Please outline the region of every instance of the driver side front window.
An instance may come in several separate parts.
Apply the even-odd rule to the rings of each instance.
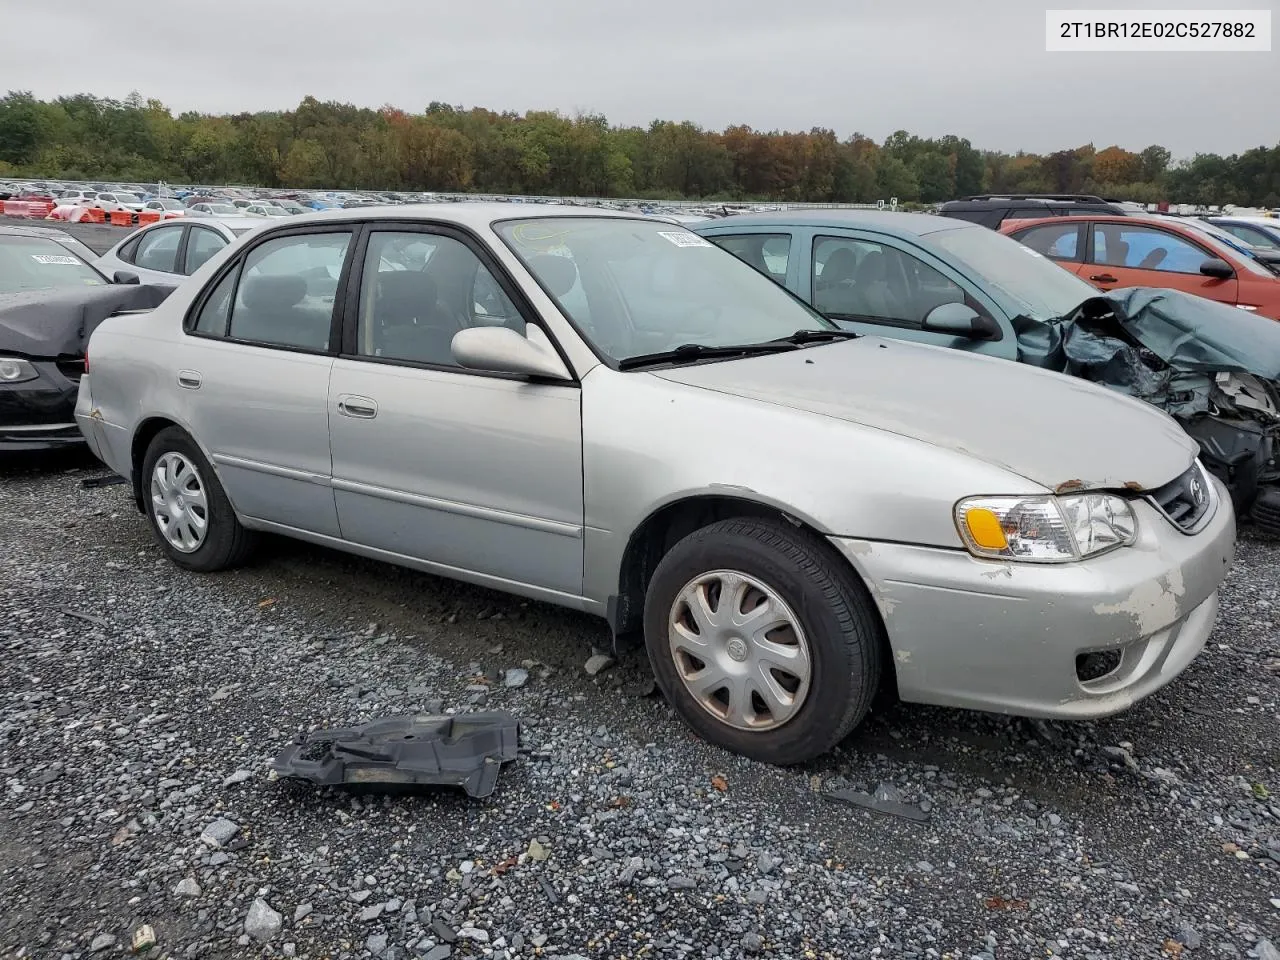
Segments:
[[[963,289],[929,264],[895,247],[868,240],[819,236],[815,240],[812,266],[813,304],[819,311],[834,319],[857,320],[907,328],[920,328],[926,315],[937,306],[950,302],[967,303]]]

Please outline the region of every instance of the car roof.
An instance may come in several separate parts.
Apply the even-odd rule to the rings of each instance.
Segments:
[[[1032,218],[1020,218],[1012,220],[1006,220],[1000,229],[1007,230],[1021,229],[1026,226],[1053,223],[1102,222],[1130,225],[1139,224],[1180,226],[1187,218],[1171,216],[1135,214],[1133,215],[1084,213],[1067,216],[1052,216]],[[1184,229],[1195,230],[1193,226]]]
[[[1224,214],[1215,214],[1205,218],[1210,222],[1224,221],[1231,222],[1237,222],[1254,225],[1269,226],[1280,230],[1280,218],[1273,217],[1251,216]]]
[[[834,209],[814,211],[787,211],[779,213],[740,214],[708,221],[698,226],[710,228],[726,225],[755,226],[804,226],[837,229],[866,228],[901,237],[921,236],[949,230],[970,229],[988,229],[971,221],[928,214],[871,210],[846,210]]]
[[[385,205],[363,205],[358,207],[333,209],[297,215],[286,220],[266,221],[295,226],[313,223],[388,220],[418,221],[423,220],[442,221],[473,229],[484,228],[501,221],[515,219],[538,219],[550,217],[586,217],[641,220],[653,223],[653,218],[642,215],[604,209],[556,204],[537,204],[486,202],[455,202]]]

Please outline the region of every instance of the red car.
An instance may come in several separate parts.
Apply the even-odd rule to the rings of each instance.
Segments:
[[[1137,286],[1175,288],[1280,320],[1280,277],[1254,259],[1200,231],[1167,220],[1138,216],[1093,216],[1089,215],[1005,221],[999,230],[1103,290]]]

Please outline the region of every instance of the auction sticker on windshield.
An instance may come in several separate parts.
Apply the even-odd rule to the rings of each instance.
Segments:
[[[44,264],[59,264],[76,265],[80,262],[75,257],[63,255],[51,255],[31,254],[32,258],[38,262]]]
[[[691,232],[678,232],[658,231],[659,235],[663,237],[678,247],[709,247],[713,245],[710,242]]]

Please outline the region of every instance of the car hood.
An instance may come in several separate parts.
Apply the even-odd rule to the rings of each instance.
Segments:
[[[1188,468],[1199,448],[1172,419],[1150,406],[1083,381],[1000,359],[978,356],[948,349],[874,337],[768,355],[652,371],[654,375],[671,381],[817,414],[899,434],[974,457],[1061,493],[1075,489],[1150,489],[1167,483]]]

